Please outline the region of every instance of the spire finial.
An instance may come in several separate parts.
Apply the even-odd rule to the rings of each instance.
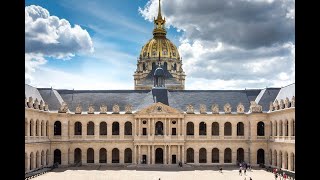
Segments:
[[[160,50],[159,52],[158,63],[158,67],[160,67]],[[159,1],[160,1],[161,0],[159,0]]]
[[[159,0],[159,4],[158,13],[158,17],[156,18],[161,19],[162,19],[161,10],[161,2],[160,1],[162,0]]]

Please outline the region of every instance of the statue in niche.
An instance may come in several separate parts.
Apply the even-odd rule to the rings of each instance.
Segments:
[[[104,104],[103,103],[100,107],[100,114],[106,114],[107,112],[107,106]]]
[[[125,106],[125,113],[128,114],[132,114],[132,105],[129,104]]]
[[[29,108],[32,108],[33,106],[33,98],[30,96],[27,104]]]
[[[120,110],[120,108],[118,104],[115,104],[113,107],[113,113],[115,114],[119,114]]]
[[[194,109],[192,105],[190,104],[186,106],[186,110],[188,111],[185,111],[189,114],[193,114],[194,113]]]
[[[215,114],[219,114],[219,105],[217,104],[213,104],[211,107],[212,113]]]
[[[43,110],[43,106],[44,106],[43,100],[40,101],[39,109],[42,110]]]
[[[88,108],[88,114],[94,114],[94,107],[91,103]]]
[[[76,108],[75,113],[76,114],[81,114],[82,112],[82,106],[79,104],[81,103],[79,103]]]
[[[224,110],[226,114],[230,114],[232,110],[232,108],[230,104],[229,103],[225,104],[224,109]]]
[[[282,98],[280,101],[280,105],[279,109],[284,109],[284,102]]]
[[[287,96],[285,100],[284,99],[284,104],[285,108],[289,108],[290,106],[290,102]]]
[[[205,104],[200,104],[200,113],[202,114],[206,114],[207,113],[206,106]]]
[[[48,111],[49,109],[48,108],[48,104],[45,104],[44,107],[44,111]]]
[[[68,111],[68,107],[66,102],[62,102],[61,107],[60,107],[58,112],[61,113],[66,113]]]
[[[39,103],[37,98],[36,98],[33,105],[34,109],[39,109]]]
[[[250,107],[250,111],[253,113],[262,113],[262,106],[257,104],[255,101],[251,101],[250,104],[251,104]]]
[[[293,96],[291,102],[291,107],[295,107],[295,96]]]
[[[244,110],[244,105],[240,102],[237,107],[237,113],[242,114],[243,114],[245,109]]]
[[[277,99],[275,100],[273,106],[274,104],[274,110],[279,110],[279,104]]]

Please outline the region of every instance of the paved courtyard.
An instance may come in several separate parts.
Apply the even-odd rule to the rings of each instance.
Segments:
[[[128,180],[159,180],[159,178],[162,180],[195,180],[193,179],[202,180],[245,180],[243,179],[249,180],[249,176],[254,180],[273,180],[274,178],[273,174],[264,170],[256,169],[251,170],[253,171],[247,171],[247,175],[240,176],[237,167],[225,169],[224,168],[223,173],[218,172],[217,167],[203,167],[199,168],[187,167],[182,168],[174,167],[148,167],[130,168],[118,167],[96,166],[83,166],[79,167],[59,168],[52,171],[43,175],[37,177],[32,180]]]

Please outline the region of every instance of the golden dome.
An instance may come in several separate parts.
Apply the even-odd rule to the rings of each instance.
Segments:
[[[142,60],[144,59],[155,58],[159,58],[159,53],[160,55],[160,57],[163,58],[174,59],[179,60],[180,58],[178,51],[176,47],[170,40],[165,37],[155,37],[150,40],[143,46],[141,51],[140,56]]]

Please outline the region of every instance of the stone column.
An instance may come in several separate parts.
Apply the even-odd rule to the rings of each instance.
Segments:
[[[237,124],[235,123],[231,123],[232,130],[232,134],[231,135],[232,139],[235,139],[237,135]]]
[[[25,171],[29,171],[30,169],[30,155],[27,154],[27,157],[25,157]],[[29,128],[28,127],[28,129],[29,129]]]
[[[166,119],[168,120],[168,127],[169,125],[168,130],[168,134],[170,138],[172,133],[171,126],[171,120],[170,119]]]
[[[120,164],[124,164],[124,149],[123,148],[119,148],[119,162]]]
[[[224,149],[219,149],[219,162],[222,164],[224,164]]]
[[[141,145],[138,145],[138,164],[141,164]]]
[[[134,145],[133,148],[133,163],[136,164],[137,164],[136,157],[136,145]]]
[[[28,140],[30,136],[30,122],[28,119],[27,124],[27,128],[25,128],[26,132],[26,135],[28,136],[26,136]],[[28,170],[29,170],[29,169],[28,168]]]
[[[107,149],[107,164],[112,164],[112,149]]]
[[[181,159],[182,163],[185,163],[185,149],[183,144],[182,146],[182,161]]]
[[[138,132],[138,136],[141,136],[141,118],[138,119],[139,126],[138,129],[139,127]]]
[[[199,139],[199,122],[196,121],[194,124],[194,139]]]
[[[120,127],[119,131],[119,135],[120,139],[124,139],[125,126],[125,122],[121,122],[120,120],[119,125],[119,129]]]
[[[81,122],[82,124],[82,138],[86,138],[87,136],[87,122],[85,121],[86,122]]]
[[[220,130],[219,135],[220,133],[219,137],[220,135],[220,139],[224,139],[224,123],[226,122],[220,122],[219,125],[219,132]],[[249,128],[250,130],[250,127]]]
[[[212,149],[206,149],[207,153],[207,164],[211,164],[212,162]]]
[[[164,120],[164,136],[167,136],[167,122],[165,117]]]
[[[185,122],[181,117],[180,120],[180,130],[181,128],[180,132],[181,134],[180,133],[181,136],[186,135],[186,126]]]
[[[249,155],[250,157],[249,153],[249,149],[244,148],[244,160],[245,162],[249,162]]]
[[[82,155],[81,160],[82,164],[87,164],[87,149],[80,149],[82,150],[81,155]]]
[[[147,157],[147,164],[150,164],[151,154],[150,146],[148,144],[147,149],[148,154]]]
[[[177,145],[177,160],[178,162],[181,161],[180,152],[180,145]]]
[[[70,148],[69,157],[69,163],[72,164],[74,163],[74,148],[73,150],[71,149]]]
[[[180,132],[181,131],[180,128],[181,130],[180,125],[181,127],[180,123],[181,125],[180,118],[178,118],[177,123],[177,136],[180,136]]]
[[[147,132],[148,136],[151,136],[152,135],[151,126],[151,120],[149,117],[148,122],[148,128]],[[150,159],[150,157],[147,158]]]
[[[66,149],[67,150],[61,149],[61,165],[68,165],[68,150]]]
[[[152,164],[155,164],[155,148],[153,144],[152,146],[152,153],[151,151],[152,157]]]
[[[194,149],[194,162],[195,164],[199,164],[199,149]]]
[[[138,120],[134,119],[134,126],[133,131],[134,129],[133,133],[136,137],[137,135],[137,121]]]
[[[292,136],[292,120],[288,120],[288,137],[290,137]],[[291,139],[292,138],[290,138],[290,139]]]
[[[231,163],[236,164],[237,160],[237,149],[232,149],[232,158]]]
[[[36,134],[36,121],[32,121],[34,122],[32,128],[32,136],[35,136]]]
[[[94,133],[95,139],[99,139],[100,134],[99,131],[100,130],[99,123],[98,122],[94,122],[94,126],[95,124],[94,129]]]
[[[283,151],[282,156],[282,169],[285,169],[285,162],[286,156],[285,158],[285,153]]]
[[[169,159],[168,160],[168,164],[172,164],[172,162],[171,159],[172,161],[171,156],[172,158],[171,151],[171,145],[168,145],[168,155]]]
[[[41,122],[41,128],[40,135],[44,137],[47,135],[44,133],[46,133],[45,129],[46,125],[45,126],[45,122],[44,120],[42,124]],[[42,135],[41,133],[42,130]]]
[[[111,139],[112,137],[112,123],[114,122],[110,122],[108,123],[107,124],[107,139]]]
[[[277,124],[277,138],[281,137],[280,136],[280,123],[277,121],[276,120]]]
[[[94,149],[94,164],[99,164],[100,162],[99,161],[100,157],[99,159],[100,151],[100,149],[96,148],[98,149]]]
[[[212,124],[206,123],[207,129],[207,139],[211,139],[212,133],[211,134],[212,128]]]
[[[292,171],[292,160],[291,153],[288,153],[288,170]],[[289,125],[289,127],[290,127],[290,126]]]
[[[167,145],[164,145],[164,164],[167,164]]]

